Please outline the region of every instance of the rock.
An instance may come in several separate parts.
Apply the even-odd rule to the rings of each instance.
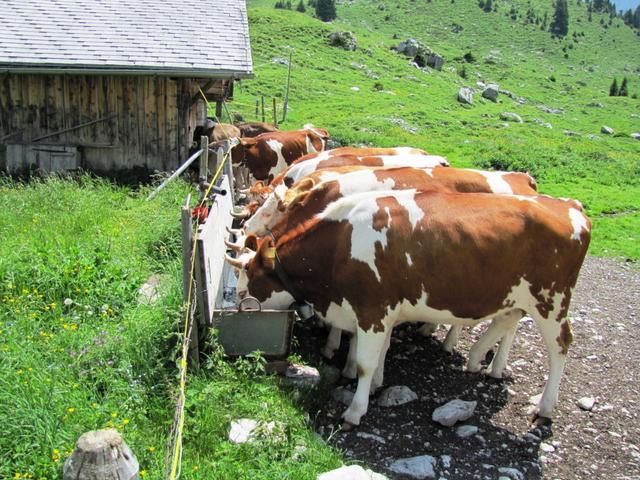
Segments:
[[[339,387],[334,389],[332,393],[332,398],[336,401],[348,406],[351,402],[355,393],[345,387]]]
[[[551,124],[542,120],[537,118],[533,118],[531,121],[531,122],[544,127],[547,128],[551,129],[553,128]]]
[[[598,102],[593,102],[586,105],[587,107],[598,108],[604,108],[604,106],[602,103]]]
[[[316,478],[316,480],[388,480],[386,476],[379,474],[367,469],[367,470],[358,465],[352,465],[348,466],[343,466],[334,470],[320,474]]]
[[[520,471],[514,468],[503,467],[499,467],[498,470],[499,473],[512,480],[523,480],[525,479],[524,474]]]
[[[386,444],[386,440],[383,438],[377,435],[365,432],[360,432],[360,431],[356,433],[356,436],[361,437],[359,438],[369,439],[377,442],[382,444]]]
[[[563,109],[558,109],[546,106],[547,105],[538,105],[538,107],[542,112],[558,115],[565,113]]]
[[[582,397],[577,401],[577,405],[583,410],[590,411],[592,410],[596,402],[595,398],[591,397]]]
[[[435,478],[435,473],[434,468],[436,461],[434,457],[427,455],[423,455],[414,457],[399,459],[392,463],[388,468],[393,472],[402,475],[406,475],[412,478],[421,479],[428,479]]]
[[[360,91],[360,88],[356,86],[352,86],[350,89],[350,90],[358,92],[356,91]]]
[[[516,94],[508,90],[503,89],[499,89],[499,93],[504,95],[510,98],[515,100],[517,98]]]
[[[499,93],[499,88],[497,84],[488,84],[482,93],[482,97],[494,102],[497,102],[497,98]]]
[[[420,43],[415,39],[411,38],[407,40],[400,43],[396,48],[397,52],[405,55],[409,57],[415,57],[418,53],[421,47]]]
[[[393,386],[385,389],[380,395],[377,402],[379,406],[388,407],[396,406],[405,404],[418,399],[418,395],[406,386]]]
[[[160,291],[161,277],[158,275],[151,275],[143,285],[139,288],[138,293],[138,303],[143,304],[151,305],[156,303],[162,296]]]
[[[465,87],[461,87],[459,90],[457,98],[460,103],[471,105],[473,104],[473,91],[471,88]]]
[[[329,34],[329,41],[332,46],[338,47],[348,51],[355,51],[357,47],[357,42],[356,38],[352,32],[346,31],[337,31]]]
[[[640,132],[637,132],[630,134],[631,137],[637,140],[640,140]]]
[[[250,419],[241,419],[232,421],[228,439],[233,444],[251,443],[255,442],[260,437],[266,437],[273,433],[276,426],[276,423],[272,421],[267,423]]]
[[[444,63],[444,61],[443,57],[435,53],[431,53],[428,57],[427,62],[427,66],[428,66],[436,70],[441,71]]]
[[[289,66],[289,62],[288,59],[280,57],[274,57],[271,59],[271,63],[275,64],[279,64],[287,66]]]
[[[330,365],[326,365],[322,370],[322,376],[323,382],[328,385],[333,385],[339,381],[341,377],[341,373],[339,369],[335,367]]]
[[[548,453],[552,453],[555,451],[555,447],[547,443],[543,442],[540,443],[540,448],[543,452]]]
[[[518,114],[510,112],[503,112],[501,113],[500,114],[500,119],[504,120],[505,121],[509,121],[519,123],[523,123],[522,119]]]
[[[611,127],[604,125],[601,128],[601,133],[603,134],[612,135],[614,134],[614,130]]]
[[[591,140],[601,140],[601,137],[597,136],[599,135],[590,134],[586,136],[588,137],[587,138]]]
[[[298,386],[305,386],[312,387],[317,385],[320,381],[320,373],[316,368],[308,366],[295,364],[291,364],[287,369],[285,375],[286,382]]]
[[[432,414],[432,420],[446,426],[452,426],[457,422],[466,420],[472,416],[476,407],[477,403],[476,401],[464,401],[459,399],[455,399],[442,406],[435,409]]]
[[[568,130],[564,130],[563,133],[567,136],[575,137],[579,137],[581,135],[577,132],[576,132]]]
[[[478,87],[483,89],[486,88],[487,85],[482,81],[477,81],[476,84]]]
[[[478,427],[471,425],[461,425],[463,426],[459,426],[456,430],[456,435],[461,438],[466,438],[475,435],[478,431]]]
[[[452,457],[449,455],[441,455],[440,457],[441,463],[443,468],[446,469],[450,468],[451,466]]]

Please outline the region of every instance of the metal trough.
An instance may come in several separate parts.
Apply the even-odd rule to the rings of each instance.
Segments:
[[[226,228],[231,226],[233,219],[230,212],[233,207],[231,195],[216,195],[206,222],[199,229],[196,254],[196,265],[195,274],[197,287],[196,291],[201,324],[217,328],[217,338],[227,354],[233,356],[247,355],[258,350],[268,358],[283,358],[289,354],[293,323],[298,315],[292,310],[262,310],[258,301],[250,298],[244,299],[239,306],[236,301],[235,290],[236,277],[233,269],[224,261]],[[219,185],[222,189],[230,190],[228,175],[221,178]]]

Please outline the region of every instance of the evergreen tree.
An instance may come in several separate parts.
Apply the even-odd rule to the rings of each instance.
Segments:
[[[618,93],[618,96],[628,96],[628,92],[627,79],[628,78],[624,77]]]
[[[640,6],[639,4],[634,13],[634,17],[633,22],[634,27],[640,29]]]
[[[555,9],[553,19],[550,28],[551,33],[558,36],[563,36],[567,35],[568,31],[568,27],[569,19],[567,1],[565,0],[556,0]]]
[[[491,12],[493,7],[492,2],[492,0],[486,0],[483,7],[483,11],[487,12]]]
[[[330,21],[336,18],[337,16],[336,8],[335,4],[335,0],[317,0],[316,5],[316,13],[317,17],[326,22]]]
[[[629,26],[633,26],[633,11],[630,9],[624,13],[623,18],[624,23]]]
[[[593,5],[593,9],[598,12],[603,10],[604,4],[604,0],[593,0],[592,5]]]
[[[297,11],[302,13],[306,12],[306,8],[303,1],[304,0],[300,0],[296,8]]]
[[[610,96],[617,96],[618,94],[618,89],[617,80],[614,78],[613,82],[610,87],[609,97]]]

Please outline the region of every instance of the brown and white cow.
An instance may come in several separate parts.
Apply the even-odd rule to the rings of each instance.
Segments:
[[[278,128],[271,124],[262,122],[252,122],[250,123],[244,123],[236,124],[236,127],[239,129],[241,137],[252,138],[264,133],[273,132],[279,131]]]
[[[470,352],[468,370],[477,371],[488,348],[526,313],[531,315],[540,329],[548,351],[550,369],[546,385],[538,406],[539,416],[549,417],[556,403],[567,352],[572,340],[571,326],[567,315],[572,292],[590,240],[590,222],[576,203],[543,196],[501,195],[480,193],[449,193],[403,190],[355,194],[335,201],[319,214],[285,232],[276,232],[255,242],[255,252],[246,252],[237,259],[226,259],[240,271],[237,289],[239,298],[251,295],[270,308],[286,308],[294,301],[275,269],[276,260],[294,286],[324,320],[342,329],[356,332],[358,384],[352,403],[342,416],[348,424],[357,425],[367,410],[369,393],[381,384],[384,359],[393,327],[406,321],[469,325],[491,318],[495,321]]]
[[[308,153],[324,150],[329,134],[326,130],[314,128],[308,128],[303,130],[268,132],[252,138],[241,138],[238,145],[232,148],[232,159],[234,164],[245,166],[255,179],[269,182],[295,160]]]

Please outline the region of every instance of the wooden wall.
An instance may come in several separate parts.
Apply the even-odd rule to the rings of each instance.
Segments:
[[[114,115],[108,120],[35,142],[37,144],[53,144],[77,146],[79,167],[95,171],[111,171],[141,167],[153,170],[173,170],[186,159],[196,124],[196,106],[192,100],[198,91],[198,84],[195,80],[145,76],[101,76],[0,74],[0,168],[4,169],[11,162],[6,158],[7,144],[31,145],[36,138],[84,123]]]

